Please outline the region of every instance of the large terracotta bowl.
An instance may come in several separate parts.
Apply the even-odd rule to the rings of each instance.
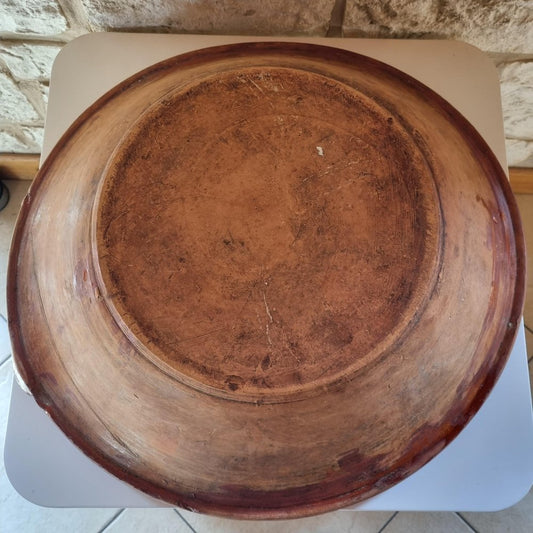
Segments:
[[[368,498],[404,479],[441,451],[459,432],[482,404],[507,360],[519,322],[524,292],[524,248],[518,213],[504,173],[481,137],[457,111],[425,86],[383,63],[345,51],[303,44],[255,43],[206,49],[158,63],[121,84],[91,106],[66,133],[43,166],[24,203],[14,238],[9,274],[9,320],[17,367],[34,397],[71,440],[107,470],[149,494],[184,508],[234,517],[261,518],[297,517],[328,511]]]

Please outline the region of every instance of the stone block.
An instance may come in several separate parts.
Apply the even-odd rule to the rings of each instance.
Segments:
[[[0,100],[2,104],[0,107],[0,121],[19,123],[25,123],[39,121],[40,117],[25,95],[21,91],[11,78],[4,73],[0,72]]]
[[[12,131],[8,131],[4,129],[0,129],[0,153],[29,153],[28,146]]]
[[[128,2],[121,0],[82,0],[87,12],[89,22],[92,27],[99,30],[128,29],[142,29],[146,31],[202,33],[215,34],[295,35],[299,34],[316,35],[326,35],[335,0],[317,0],[311,3],[304,0],[295,0],[291,2],[284,0],[273,0],[266,2],[259,0],[240,1],[236,0],[147,0],[143,2]]]
[[[499,71],[501,86],[501,92],[505,131],[506,137],[517,140],[524,139],[533,140],[533,61],[516,61],[509,63],[504,63],[499,66]]]
[[[463,40],[486,51],[527,53],[533,51],[533,3],[529,0],[457,0],[452,2],[436,0],[386,0],[379,2],[368,2],[364,0],[347,0],[343,30],[345,36],[391,38],[434,38]]]
[[[44,130],[44,126],[30,126],[21,128],[25,139],[25,144],[29,153],[40,153],[42,148],[43,142]]]
[[[510,139],[506,139],[505,142],[506,146],[507,164],[511,167],[526,167],[530,168],[533,167],[533,141]]]
[[[41,96],[46,110],[47,103],[48,105],[49,89],[49,85],[46,83],[40,83],[39,86]]]
[[[45,80],[49,79],[53,62],[62,46],[34,44],[30,42],[22,44],[13,42],[0,43],[0,57],[9,69],[12,75],[19,80],[29,80],[34,79]]]
[[[21,127],[17,125],[6,125],[0,129],[0,153],[40,153],[42,147],[44,127]]]
[[[26,34],[37,34],[45,36],[59,34],[67,30],[67,22],[57,1],[53,0],[1,0],[0,5],[0,32],[10,32]]]
[[[27,99],[32,105],[41,119],[44,119],[46,115],[46,110],[48,98],[48,87],[47,82],[41,82],[37,80],[29,80],[25,81],[17,82],[18,87]]]

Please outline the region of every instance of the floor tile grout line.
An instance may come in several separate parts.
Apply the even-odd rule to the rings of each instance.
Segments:
[[[459,517],[462,522],[470,528],[473,533],[478,533],[476,529],[458,512],[454,513]]]
[[[9,354],[4,360],[0,361],[0,368],[6,363],[8,362],[11,357],[11,354]]]
[[[123,508],[113,515],[113,517],[104,524],[103,527],[98,530],[98,533],[102,533],[117,520],[120,516],[125,510],[125,508]]]
[[[392,521],[399,513],[398,511],[397,511],[393,513],[393,514],[378,531],[378,533],[382,533],[388,526]]]
[[[524,326],[525,330],[532,334],[533,334],[533,329],[532,329],[528,326],[527,326],[524,321]],[[530,358],[528,355],[528,364],[532,362],[533,360],[533,347],[531,347],[532,354]],[[526,352],[527,350],[527,344],[526,342]]]
[[[194,529],[182,514],[175,508],[173,509],[176,513],[185,523],[190,529],[193,533],[196,533],[195,529]]]

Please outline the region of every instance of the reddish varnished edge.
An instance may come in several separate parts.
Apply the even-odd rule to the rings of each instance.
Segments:
[[[386,64],[356,53],[330,47],[299,43],[269,42],[255,42],[220,46],[199,50],[171,58],[149,67],[122,82],[100,98],[79,116],[57,143],[37,175],[21,207],[13,237],[9,260],[7,283],[7,298],[10,335],[17,369],[39,405],[47,412],[67,437],[89,457],[117,477],[153,497],[187,509],[236,518],[251,519],[279,519],[304,517],[338,509],[368,498],[398,483],[419,469],[451,442],[477,412],[493,387],[506,364],[518,330],[525,296],[526,262],[524,238],[518,208],[506,176],[494,155],[482,137],[468,121],[444,99],[414,78]],[[225,487],[226,491],[239,495],[242,505],[235,506],[230,499],[222,494],[179,494],[141,478],[123,469],[93,448],[79,429],[69,424],[58,407],[50,402],[28,362],[18,318],[17,297],[17,264],[33,193],[44,183],[48,168],[67,141],[81,125],[110,99],[147,76],[175,65],[199,64],[229,55],[268,54],[277,51],[295,55],[302,54],[329,61],[354,62],[391,74],[413,88],[427,101],[433,101],[471,142],[483,162],[487,177],[491,183],[495,194],[508,209],[513,232],[517,271],[511,310],[504,335],[496,349],[496,363],[490,368],[483,368],[486,373],[481,386],[464,412],[451,412],[439,428],[422,428],[397,464],[404,464],[385,476],[378,471],[371,482],[357,486],[356,475],[349,472],[334,483],[338,491],[335,497],[321,499],[325,483],[296,489],[259,493],[240,487]],[[350,463],[359,462],[360,458],[348,456],[340,461],[342,467],[349,469]],[[309,503],[301,505],[301,496],[309,497]],[[262,504],[253,508],[259,497]]]

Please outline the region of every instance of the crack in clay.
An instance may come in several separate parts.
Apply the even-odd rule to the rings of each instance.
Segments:
[[[270,311],[266,298],[266,294],[263,290],[263,298],[267,315],[268,316],[271,323],[273,322],[273,318]]]
[[[263,96],[266,96],[264,92],[258,84],[252,79],[248,77],[249,78],[246,78],[249,82],[255,86]]]
[[[273,318],[271,313],[266,299],[266,294],[264,290],[263,293],[263,297],[266,313],[269,319],[270,323],[273,323]],[[266,324],[266,334],[267,340],[270,346],[272,346],[272,340],[270,336],[269,323],[268,321]]]
[[[267,340],[270,346],[272,346],[272,340],[270,336],[269,325],[267,322],[266,327],[266,334]]]
[[[273,104],[267,95],[263,90],[254,80],[249,77],[244,78],[255,87],[263,96],[266,100],[269,106],[273,109],[274,109],[274,105]]]

